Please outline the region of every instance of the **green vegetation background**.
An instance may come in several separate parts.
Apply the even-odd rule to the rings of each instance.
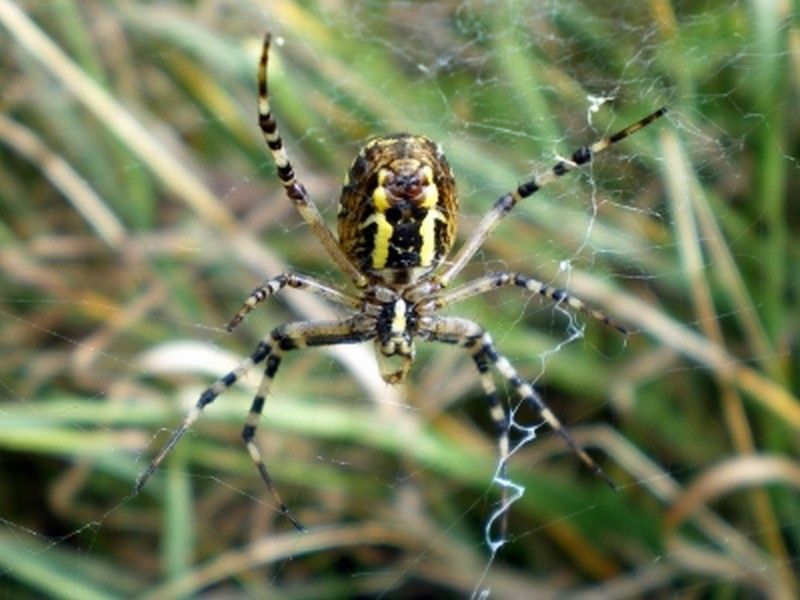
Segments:
[[[797,597],[800,543],[798,230],[800,34],[793,2],[556,2],[198,1],[102,2],[0,0],[0,589],[2,597],[173,597],[209,593],[278,598],[463,597],[486,588],[493,597]],[[472,363],[455,348],[422,346],[408,386],[397,391],[380,383],[367,346],[297,352],[285,359],[258,433],[278,487],[310,532],[298,534],[276,511],[238,437],[258,374],[216,400],[137,499],[129,496],[134,480],[205,385],[252,348],[263,333],[286,320],[325,317],[331,308],[292,292],[264,304],[231,336],[221,329],[255,283],[288,267],[342,282],[282,193],[255,122],[255,65],[265,29],[284,40],[273,49],[270,77],[275,111],[295,166],[332,224],[340,179],[360,144],[371,135],[406,129],[440,140],[456,171],[463,200],[462,239],[500,194],[574,149],[667,104],[670,115],[603,155],[588,172],[572,175],[515,209],[467,272],[474,275],[508,267],[566,286],[634,331],[628,337],[511,289],[487,295],[452,310],[480,321],[621,488],[615,493],[590,474],[545,427],[514,455],[510,475],[527,490],[510,511],[509,542],[491,562],[483,528],[499,497],[492,485],[496,443]],[[520,409],[517,421],[534,425],[536,417]],[[591,101],[614,96],[593,113]]]

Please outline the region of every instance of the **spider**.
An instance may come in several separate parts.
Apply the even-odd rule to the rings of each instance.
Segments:
[[[157,455],[135,481],[135,495],[208,405],[255,366],[264,363],[264,372],[241,433],[247,449],[278,508],[298,530],[306,530],[279,496],[254,438],[268,392],[285,353],[305,347],[344,344],[373,341],[384,381],[393,384],[404,380],[415,357],[415,340],[455,344],[465,349],[474,361],[498,436],[500,474],[504,474],[509,454],[509,420],[490,370],[493,366],[521,399],[531,405],[590,469],[608,481],[602,470],[576,442],[534,389],[496,348],[489,333],[480,325],[468,319],[438,315],[442,308],[501,287],[514,285],[613,325],[607,316],[564,291],[517,272],[500,272],[486,275],[451,289],[447,289],[498,224],[516,204],[567,173],[592,161],[593,156],[641,129],[666,113],[663,107],[614,134],[575,151],[569,159],[559,160],[550,170],[519,185],[499,198],[451,260],[444,262],[455,240],[458,205],[454,176],[440,146],[426,137],[402,133],[378,137],[366,143],[353,161],[342,189],[338,212],[338,239],[327,225],[301,182],[297,179],[270,108],[267,75],[270,35],[266,34],[258,69],[258,121],[285,193],[335,263],[349,279],[355,291],[344,291],[300,273],[285,272],[263,282],[252,292],[226,327],[232,332],[256,305],[287,287],[311,292],[342,308],[347,316],[332,321],[298,321],[280,325],[264,336],[252,354],[237,367],[207,388]]]

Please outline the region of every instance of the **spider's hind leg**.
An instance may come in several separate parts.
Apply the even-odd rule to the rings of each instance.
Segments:
[[[258,122],[268,149],[277,167],[277,173],[286,195],[330,256],[350,279],[357,288],[364,288],[368,283],[367,279],[350,260],[339,245],[336,238],[325,223],[315,203],[311,200],[305,187],[296,177],[292,164],[287,153],[274,116],[271,111],[269,90],[267,77],[271,37],[268,33],[264,39],[257,77],[258,85]]]
[[[487,539],[491,545],[503,543],[506,539],[508,507],[518,496],[519,492],[509,500],[509,488],[516,487],[508,480],[507,465],[510,453],[510,444],[509,440],[510,422],[507,410],[500,399],[490,368],[489,357],[478,343],[486,333],[479,325],[466,319],[438,317],[433,320],[420,335],[432,341],[460,345],[469,351],[478,371],[489,409],[489,413],[496,429],[498,442],[498,464],[495,480],[501,488],[500,508],[490,520],[487,526]],[[499,543],[488,538],[490,525],[499,515],[500,521],[500,532]]]

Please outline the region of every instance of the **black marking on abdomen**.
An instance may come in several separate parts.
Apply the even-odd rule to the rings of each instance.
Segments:
[[[421,222],[413,221],[411,222],[400,222],[394,225],[392,235],[389,242],[388,255],[385,268],[407,268],[419,266],[420,262],[420,249],[422,244],[422,240],[419,231]]]

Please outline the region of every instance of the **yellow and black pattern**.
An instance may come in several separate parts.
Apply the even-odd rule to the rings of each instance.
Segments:
[[[474,361],[498,435],[500,460],[499,481],[503,489],[503,508],[508,491],[515,486],[504,477],[510,450],[509,437],[510,420],[491,374],[493,369],[522,401],[530,404],[592,471],[604,477],[602,470],[574,440],[530,383],[524,380],[497,349],[489,334],[477,323],[457,317],[442,317],[437,313],[445,307],[497,288],[514,285],[622,330],[601,311],[590,307],[565,291],[519,273],[503,272],[480,277],[453,289],[446,289],[480,248],[500,220],[520,201],[573,170],[590,163],[594,156],[664,115],[664,107],[614,134],[575,151],[570,158],[558,161],[550,170],[517,186],[496,201],[452,259],[445,260],[455,241],[458,207],[454,176],[440,147],[428,138],[403,133],[379,137],[366,144],[352,164],[342,189],[338,217],[338,240],[326,223],[303,185],[297,179],[270,108],[267,73],[270,38],[266,36],[258,71],[258,121],[286,194],[318,240],[356,289],[351,292],[321,282],[305,274],[283,273],[269,279],[253,290],[227,326],[232,331],[256,305],[287,287],[310,292],[339,307],[345,314],[340,320],[287,323],[272,330],[243,363],[207,388],[155,458],[137,479],[134,492],[138,492],[172,449],[209,404],[256,365],[264,364],[264,374],[253,401],[241,436],[279,511],[298,529],[304,529],[281,499],[265,465],[254,436],[272,382],[285,352],[311,346],[324,346],[373,341],[385,382],[398,383],[406,377],[415,357],[415,340],[455,344],[465,349]],[[505,507],[500,531],[505,529]]]
[[[401,133],[372,140],[360,152],[349,170],[341,195],[338,217],[339,243],[346,254],[361,271],[379,280],[393,284],[411,284],[437,267],[452,247],[455,235],[458,206],[454,180],[450,167],[439,146],[428,138]]]

